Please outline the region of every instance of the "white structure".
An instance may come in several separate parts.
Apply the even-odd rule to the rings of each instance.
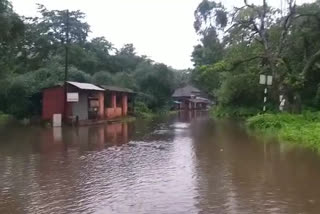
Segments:
[[[267,111],[266,110],[267,96],[268,91],[267,86],[271,86],[273,82],[273,77],[269,75],[261,74],[260,77],[259,82],[261,85],[265,85],[264,96],[264,101],[263,112]]]
[[[61,127],[62,125],[62,114],[54,114],[53,117],[53,127]]]

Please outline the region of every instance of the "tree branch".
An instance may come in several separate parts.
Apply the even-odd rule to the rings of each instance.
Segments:
[[[285,18],[282,27],[283,28],[280,37],[279,42],[278,51],[277,55],[280,56],[282,52],[284,46],[286,42],[286,40],[288,33],[290,26],[291,28],[293,18],[296,12],[296,4],[294,4],[294,0],[290,0],[289,3],[289,11],[287,16]]]
[[[303,69],[303,75],[305,75],[310,71],[313,66],[317,61],[318,60],[320,59],[320,48],[315,54],[311,56],[309,60],[307,62]]]
[[[234,61],[232,64],[232,66],[229,70],[228,68],[228,71],[232,71],[233,70],[243,63],[252,61],[258,59],[262,59],[265,57],[258,55],[256,56],[254,56],[246,59]]]
[[[253,4],[248,4],[247,0],[244,0],[245,7],[246,6],[250,8],[254,9],[254,8]]]

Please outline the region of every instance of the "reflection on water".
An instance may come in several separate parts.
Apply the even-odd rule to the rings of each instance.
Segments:
[[[228,121],[217,122],[208,120],[204,112],[180,112],[177,117],[148,121],[143,121],[74,128],[62,128],[47,129],[36,127],[30,128],[16,127],[0,132],[0,213],[163,213],[320,213],[320,191],[317,187],[320,179],[320,157],[310,151],[287,146],[276,142],[264,143],[248,135],[236,123]]]

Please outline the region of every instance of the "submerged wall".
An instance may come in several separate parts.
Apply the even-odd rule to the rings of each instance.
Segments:
[[[114,92],[112,93],[111,94],[111,107],[109,108],[105,108],[105,116],[107,119],[111,119],[123,116],[126,116],[128,111],[128,98],[127,94],[123,93],[121,94],[117,94]],[[117,96],[121,96],[121,107],[117,107]],[[106,99],[110,99],[110,97],[106,97]]]

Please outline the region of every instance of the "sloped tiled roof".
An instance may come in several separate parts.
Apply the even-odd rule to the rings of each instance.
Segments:
[[[186,86],[185,87],[176,89],[173,95],[171,96],[174,97],[190,97],[192,95],[197,94],[202,92],[198,89],[190,85]]]
[[[130,89],[126,88],[119,87],[117,86],[113,86],[101,85],[101,87],[108,91],[123,92],[130,93],[134,93],[134,91]]]

